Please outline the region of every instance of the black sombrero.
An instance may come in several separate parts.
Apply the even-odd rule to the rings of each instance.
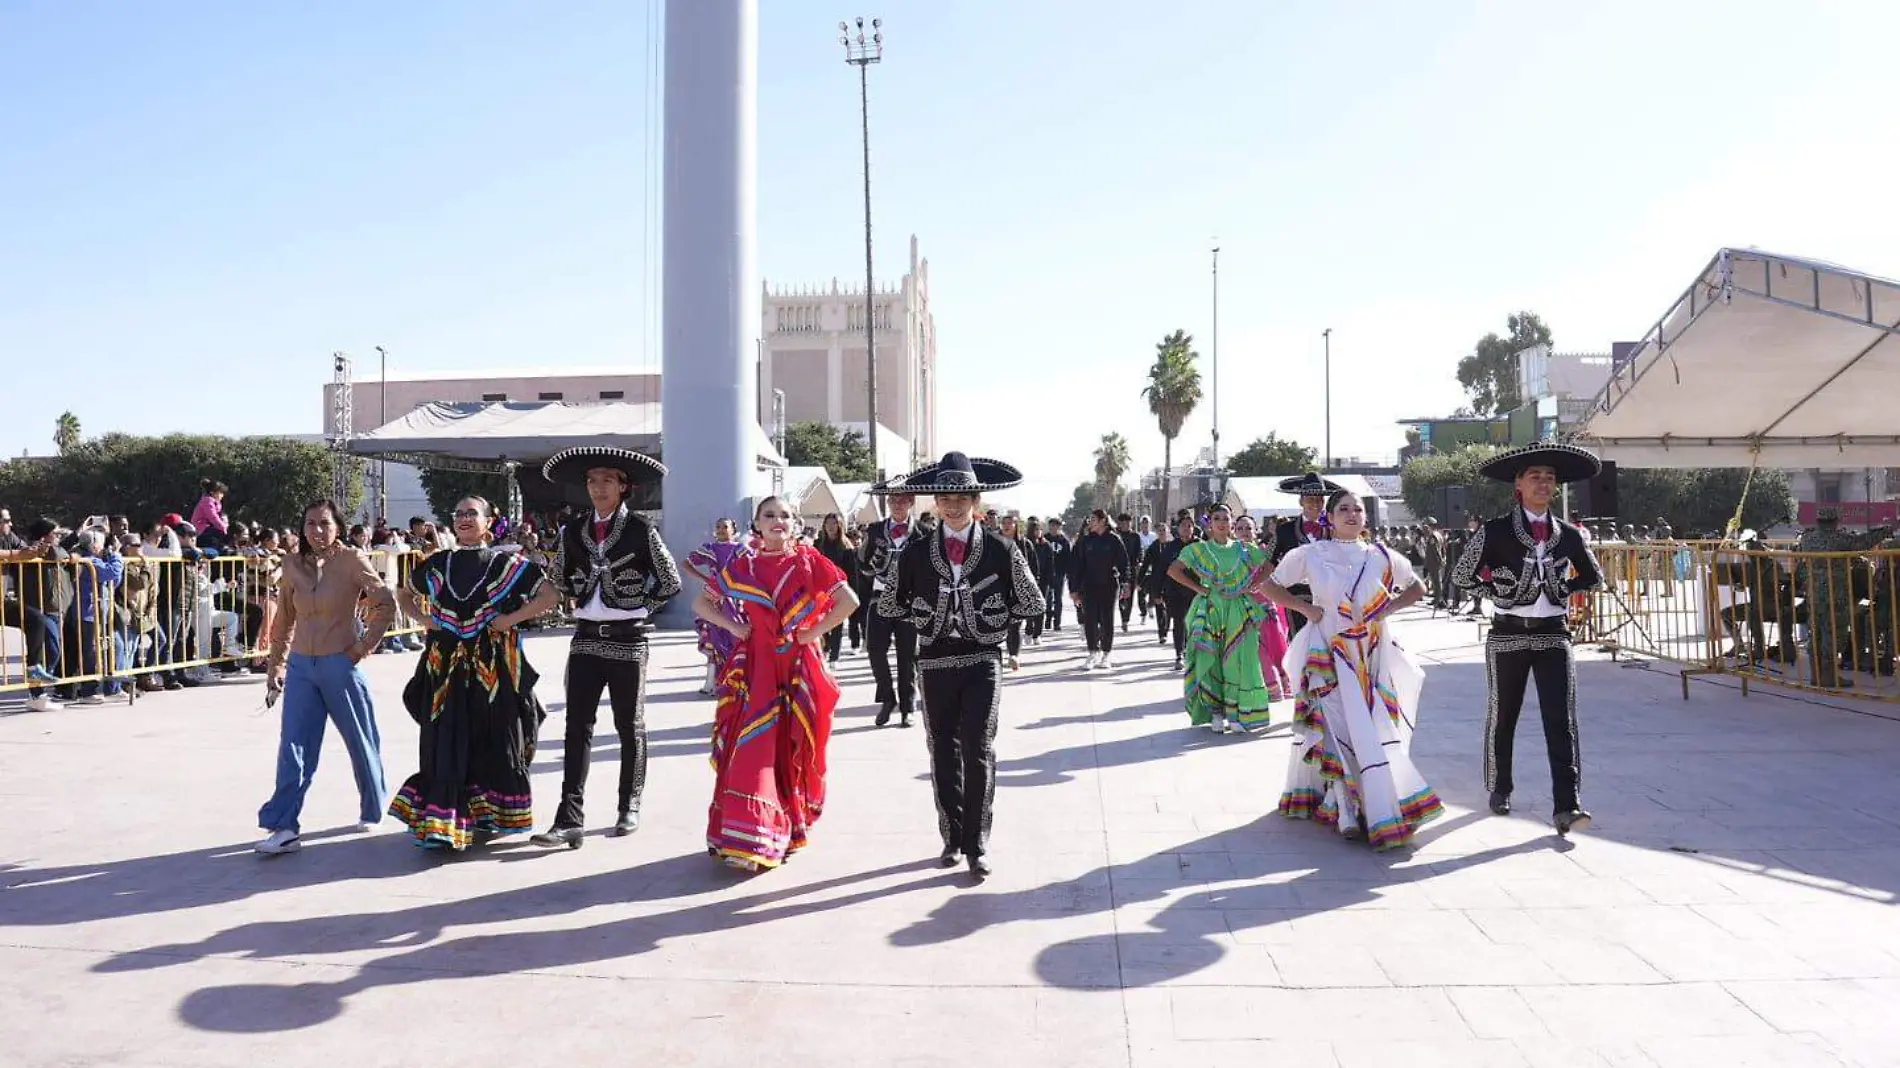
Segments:
[[[1559,483],[1573,483],[1593,478],[1601,472],[1603,466],[1597,456],[1581,447],[1560,443],[1544,442],[1509,450],[1480,465],[1478,471],[1482,476],[1499,482],[1512,483],[1528,467],[1552,467]]]
[[[941,461],[918,469],[900,477],[888,479],[871,488],[871,493],[884,496],[902,495],[979,494],[1012,487],[1022,483],[1021,471],[1006,463],[984,458],[971,458],[960,452],[945,453]]]
[[[1278,484],[1279,491],[1304,497],[1315,496],[1323,497],[1342,491],[1344,487],[1322,477],[1316,472],[1309,472],[1304,475],[1281,480]]]
[[[587,471],[597,468],[609,468],[621,471],[631,486],[658,481],[667,474],[667,468],[657,460],[630,449],[608,446],[580,446],[563,450],[552,457],[543,465],[542,474],[551,483],[585,487]]]

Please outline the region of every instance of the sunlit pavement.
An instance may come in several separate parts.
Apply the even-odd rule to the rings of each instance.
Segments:
[[[1684,703],[1673,671],[1592,661],[1580,665],[1585,798],[1597,825],[1567,844],[1550,833],[1548,779],[1534,711],[1521,724],[1516,817],[1485,813],[1478,748],[1486,688],[1475,626],[1412,614],[1402,637],[1430,663],[1417,755],[1449,809],[1413,850],[1384,855],[1272,814],[1285,773],[1287,705],[1264,737],[1218,737],[1188,728],[1167,652],[1144,627],[1121,638],[1116,671],[1084,673],[1074,625],[1026,655],[1004,698],[992,879],[939,868],[922,729],[873,728],[867,660],[846,656],[827,807],[810,849],[783,869],[748,878],[717,868],[704,852],[710,701],[694,693],[704,673],[688,639],[669,634],[656,651],[648,710],[653,762],[639,834],[609,839],[618,740],[601,724],[585,848],[549,852],[515,839],[456,858],[419,851],[387,820],[378,834],[356,835],[349,762],[333,734],[305,815],[306,849],[271,860],[250,853],[255,811],[270,790],[277,723],[255,678],[101,707],[0,716],[0,1063],[16,1068],[63,1066],[800,1065],[1330,1065],[1900,1065],[1900,725],[1852,703],[1832,707],[1698,681]],[[371,659],[392,785],[413,770],[415,730],[398,702],[413,656]],[[530,643],[551,709],[535,783],[541,827],[559,787],[562,642],[552,635]]]

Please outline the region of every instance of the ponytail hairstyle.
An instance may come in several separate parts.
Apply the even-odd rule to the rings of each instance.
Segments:
[[[1342,500],[1349,498],[1358,499],[1357,494],[1345,489],[1338,489],[1328,496],[1319,521],[1320,525],[1326,532],[1328,539],[1332,539],[1334,535],[1334,525],[1330,518],[1332,512]]]

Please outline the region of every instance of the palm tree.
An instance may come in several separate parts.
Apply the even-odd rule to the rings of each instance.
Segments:
[[[1148,373],[1148,382],[1143,394],[1164,438],[1164,462],[1157,519],[1168,516],[1172,442],[1179,434],[1186,419],[1202,399],[1201,376],[1197,366],[1198,354],[1191,346],[1192,338],[1182,330],[1176,330],[1157,345],[1155,360]]]
[[[81,442],[81,427],[78,417],[70,411],[65,411],[57,418],[54,440],[59,453],[63,455]]]
[[[1098,507],[1109,508],[1113,506],[1113,497],[1122,476],[1132,464],[1128,442],[1119,432],[1104,434],[1094,454],[1094,464]]]

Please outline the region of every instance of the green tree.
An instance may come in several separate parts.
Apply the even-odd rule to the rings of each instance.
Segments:
[[[1511,412],[1520,405],[1514,356],[1517,352],[1539,344],[1549,346],[1552,342],[1551,332],[1538,315],[1527,310],[1508,315],[1506,337],[1490,332],[1477,342],[1473,352],[1460,360],[1456,370],[1457,380],[1471,398],[1470,411],[1478,417]]]
[[[225,509],[232,519],[259,521],[273,526],[296,525],[307,502],[332,495],[332,455],[323,444],[274,438],[239,438],[177,434],[154,438],[113,433],[78,443],[61,457],[14,462],[0,469],[0,499],[22,510],[52,515],[70,522],[98,512],[125,513],[137,523],[147,523],[169,512],[189,513],[201,494],[201,479],[219,479],[229,486]],[[360,482],[342,503],[347,511],[361,502]]]
[[[823,467],[834,483],[870,482],[875,478],[869,446],[863,434],[855,430],[842,429],[822,421],[804,421],[787,426],[784,452],[788,463],[793,466]]]
[[[1172,442],[1179,434],[1186,419],[1202,399],[1201,375],[1196,364],[1198,353],[1192,349],[1192,337],[1178,329],[1157,344],[1155,359],[1148,372],[1148,383],[1142,392],[1164,438],[1164,462],[1157,513],[1166,516],[1169,511],[1169,480]]]
[[[72,411],[65,411],[57,418],[54,439],[58,451],[62,456],[78,445],[82,439],[81,425],[77,416]]]
[[[1239,477],[1262,477],[1276,475],[1294,475],[1315,469],[1317,458],[1317,450],[1288,439],[1280,439],[1275,432],[1268,432],[1231,456],[1225,466],[1229,474]]]
[[[1072,538],[1082,530],[1084,521],[1096,505],[1098,485],[1094,480],[1078,484],[1072,494],[1071,500],[1061,513],[1068,535]]]
[[[1401,494],[1409,511],[1419,519],[1432,515],[1447,525],[1460,522],[1460,517],[1439,514],[1438,489],[1447,486],[1462,486],[1465,490],[1465,507],[1468,513],[1486,517],[1503,514],[1513,501],[1511,486],[1479,476],[1477,468],[1500,451],[1496,446],[1470,445],[1455,451],[1419,457],[1406,464],[1401,472]]]
[[[1094,453],[1094,464],[1097,508],[1111,508],[1122,476],[1132,464],[1129,446],[1125,438],[1117,431],[1103,435]]]
[[[1795,514],[1791,482],[1784,470],[1757,469],[1751,483],[1746,468],[1664,469],[1635,469],[1619,470],[1618,487],[1619,520],[1635,526],[1653,526],[1658,518],[1665,520],[1678,538],[1719,537],[1734,514],[1746,485],[1748,496],[1742,510],[1742,526],[1759,530],[1774,527]]]
[[[506,510],[508,497],[506,476],[498,473],[470,472],[431,468],[422,468],[419,479],[432,513],[441,524],[448,525],[452,523],[454,507],[457,502],[471,496],[480,497],[490,502],[499,510]]]

